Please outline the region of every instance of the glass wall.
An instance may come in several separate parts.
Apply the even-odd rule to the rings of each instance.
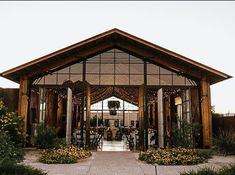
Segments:
[[[140,85],[144,83],[144,61],[141,59],[117,49],[112,49],[110,50],[90,58],[86,59],[86,81],[93,85]],[[195,86],[196,84],[194,81],[182,76],[178,75],[177,73],[173,72],[154,64],[147,62],[147,85],[152,86]],[[37,84],[42,85],[42,84],[51,85],[60,85],[69,80],[73,82],[82,81],[83,62],[79,62],[52,73],[35,80],[33,84]]]

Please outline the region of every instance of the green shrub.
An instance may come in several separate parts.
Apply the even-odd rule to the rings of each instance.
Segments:
[[[180,175],[218,175],[216,171],[210,168],[206,168],[208,167],[197,170],[199,171],[194,171],[192,170],[188,172],[180,173]]]
[[[223,133],[222,130],[219,134],[219,136],[214,139],[214,143],[215,149],[216,150],[220,153],[227,155],[231,155],[235,154],[235,134],[232,132],[228,132],[230,131],[226,132],[224,131]]]
[[[14,113],[12,112],[8,112],[7,108],[5,107],[3,102],[1,100],[0,102],[0,131],[3,131],[9,135],[11,141],[14,142],[15,145],[18,146],[22,147],[24,144],[24,137],[23,130],[24,122],[23,117],[18,116]]]
[[[53,148],[57,149],[62,148],[67,146],[66,139],[64,138],[55,138],[54,141],[53,145],[54,147]]]
[[[199,155],[197,150],[191,149],[178,148],[176,149],[163,149],[153,150],[149,150],[145,152],[141,152],[139,155],[139,160],[146,161],[147,163],[163,165],[194,165],[196,164],[205,162],[206,160],[200,153]]]
[[[180,173],[180,175],[235,175],[235,164],[230,164],[232,165],[226,166],[218,170],[216,170],[209,168],[205,167],[207,168],[202,168],[196,171],[193,171],[192,169],[192,171]]]
[[[181,120],[180,123],[180,127],[177,126],[179,125],[173,125],[172,130],[172,135],[170,136],[166,136],[166,142],[170,147],[175,148],[194,148],[198,146],[200,137],[201,124],[197,123],[189,123],[185,120]]]
[[[46,175],[48,174],[39,169],[33,168],[33,167],[21,164],[14,164],[11,162],[5,162],[5,161],[0,163],[0,174],[3,175]]]
[[[229,165],[224,167],[219,171],[219,175],[235,175],[235,164],[231,164]]]
[[[207,149],[198,149],[197,148],[196,153],[199,157],[202,157],[207,160],[208,159],[212,158],[213,154],[214,154],[213,150]]]
[[[15,147],[13,142],[11,141],[9,137],[5,132],[1,131],[0,132],[0,161],[4,161],[21,162],[19,161],[23,160],[24,154],[23,149],[20,147]]]
[[[69,146],[71,147],[66,147],[58,149],[46,150],[43,151],[40,156],[39,159],[40,162],[48,164],[65,164],[76,163],[78,159],[83,159],[88,157],[91,156],[91,152],[74,146]]]
[[[57,136],[57,132],[55,127],[44,126],[46,125],[44,123],[40,123],[37,127],[36,145],[39,148],[44,149],[53,148],[55,147],[55,143]]]

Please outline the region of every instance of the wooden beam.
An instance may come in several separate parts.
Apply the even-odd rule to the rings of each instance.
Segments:
[[[24,128],[23,128],[25,135],[27,131],[27,126],[28,110],[28,99],[29,83],[27,77],[24,77],[20,79],[20,86],[19,93],[18,110],[18,115],[23,117],[24,119]]]
[[[206,148],[210,148],[212,145],[212,123],[211,106],[211,100],[210,89],[210,85],[206,78],[203,78],[201,82],[201,89],[202,99],[201,103],[202,117],[202,122],[203,140],[203,147]]]
[[[89,84],[87,85],[86,100],[86,144],[88,147],[89,149],[90,145],[90,114],[91,98],[91,88]]]
[[[139,135],[139,145],[141,150],[145,149],[144,148],[144,85],[141,85],[139,88],[139,104],[138,102],[139,108],[139,128],[140,126]]]

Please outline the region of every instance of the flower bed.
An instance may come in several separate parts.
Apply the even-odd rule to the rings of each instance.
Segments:
[[[145,152],[141,152],[139,155],[139,160],[145,161],[148,163],[154,164],[155,163],[161,165],[194,165],[196,164],[205,162],[207,160],[205,156],[201,153],[200,152],[193,149],[188,149],[178,148],[176,149],[169,149],[149,150]]]
[[[74,146],[69,146],[71,147],[66,147],[58,149],[46,150],[42,151],[40,158],[39,156],[39,161],[43,163],[50,164],[65,164],[76,163],[77,161],[77,160],[86,158],[91,156],[91,152]]]

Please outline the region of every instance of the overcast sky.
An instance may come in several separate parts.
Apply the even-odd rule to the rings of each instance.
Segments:
[[[202,63],[233,76],[235,75],[235,2],[75,2],[0,2],[0,59],[1,61],[0,72],[4,71],[37,58],[57,50],[113,28],[117,28],[171,50]],[[212,105],[215,105],[216,112],[229,113],[235,112],[235,79],[233,78],[211,86],[212,100]],[[18,84],[14,83],[3,78],[0,78],[0,87],[18,87]]]

